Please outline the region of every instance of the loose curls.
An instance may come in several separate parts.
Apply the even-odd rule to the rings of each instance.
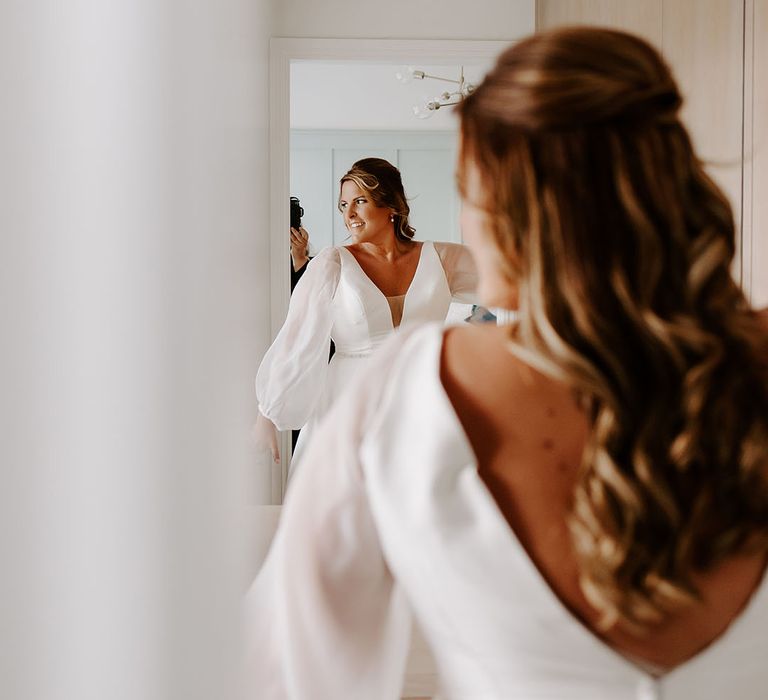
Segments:
[[[641,39],[622,32],[592,28],[566,28],[532,36],[507,50],[480,86],[460,106],[462,143],[458,176],[464,197],[468,177],[477,177],[487,197],[476,203],[490,213],[491,233],[504,272],[519,286],[519,325],[511,331],[510,350],[545,373],[573,387],[592,423],[572,501],[569,523],[584,595],[600,613],[603,629],[618,623],[638,634],[698,597],[692,576],[738,553],[768,552],[768,350],[765,330],[729,273],[735,250],[734,222],[728,201],[703,170],[677,114],[683,99],[660,54]]]
[[[390,208],[394,213],[394,227],[396,235],[400,240],[411,241],[416,231],[409,223],[410,208],[407,201],[400,172],[396,167],[384,159],[376,158],[366,158],[356,161],[351,168],[340,180],[340,187],[347,181],[352,181],[369,195],[377,207]]]

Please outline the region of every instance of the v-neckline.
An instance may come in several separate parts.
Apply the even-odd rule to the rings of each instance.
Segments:
[[[375,283],[365,271],[362,266],[347,246],[340,246],[349,256],[353,261],[359,271],[372,287],[378,291],[382,298],[386,300],[389,298],[383,292]],[[412,288],[421,268],[424,255],[424,250],[428,242],[423,240],[419,254],[419,258],[413,275],[406,291],[403,295],[394,295],[397,297],[403,297],[404,304]]]
[[[758,599],[768,594],[768,564],[763,570],[760,580],[747,598],[739,611],[719,634],[693,655],[657,676],[641,665],[646,662],[641,658],[635,660],[610,644],[602,638],[572,611],[551,584],[532,557],[503,513],[491,490],[479,474],[479,461],[462,423],[441,378],[443,349],[446,329],[442,327],[437,334],[438,339],[433,368],[436,378],[437,392],[453,426],[451,434],[457,437],[466,454],[465,466],[470,469],[470,477],[476,488],[490,505],[498,526],[512,541],[526,563],[528,569],[537,580],[547,597],[558,609],[569,625],[577,629],[579,634],[606,651],[621,664],[650,681],[660,683],[695,663],[700,663],[704,657],[718,649],[746,618],[749,610],[755,606]],[[455,455],[459,456],[460,452],[456,450]]]

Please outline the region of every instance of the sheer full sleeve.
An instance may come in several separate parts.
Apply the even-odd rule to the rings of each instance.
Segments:
[[[307,421],[321,393],[327,372],[332,322],[332,302],[340,275],[339,252],[332,247],[323,250],[308,263],[306,272],[294,289],[285,322],[263,359],[256,376],[256,391],[260,412],[282,430],[301,428]]]
[[[455,243],[435,242],[434,245],[443,266],[452,296],[453,301],[464,303],[477,303],[476,291],[478,282],[478,274],[474,260],[467,246]]]
[[[299,471],[288,494],[268,557],[246,598],[247,671],[261,700],[395,700],[400,697],[412,624],[410,609],[402,589],[392,576],[382,548],[365,480],[361,445],[381,393],[370,385],[357,382],[325,417],[325,425],[344,426],[343,430],[318,429],[303,458],[313,467]],[[383,385],[386,381],[386,370],[365,373]]]

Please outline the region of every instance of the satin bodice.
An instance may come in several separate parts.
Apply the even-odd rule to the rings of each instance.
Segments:
[[[366,274],[351,252],[346,247],[339,247],[341,267],[339,280],[333,302],[331,335],[338,353],[352,355],[369,353],[383,341],[394,329],[391,309],[387,298]],[[445,318],[452,299],[451,291],[440,259],[431,241],[423,243],[417,268],[404,300],[402,318],[400,323],[403,327],[417,322],[441,320]]]

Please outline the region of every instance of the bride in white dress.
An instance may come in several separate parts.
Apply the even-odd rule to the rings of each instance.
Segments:
[[[452,301],[473,302],[478,277],[472,256],[464,246],[451,243],[413,241],[414,230],[408,222],[409,208],[398,169],[383,159],[369,158],[356,162],[341,180],[338,206],[352,239],[349,245],[323,249],[312,259],[292,295],[286,321],[260,365],[256,381],[259,410],[258,434],[261,444],[269,446],[277,460],[275,430],[302,429],[291,462],[291,477],[316,427],[336,399],[365,364],[375,348],[396,329],[427,321],[444,321]],[[336,350],[329,364],[329,342],[332,338]]]
[[[441,700],[758,700],[766,697],[768,674],[768,316],[752,309],[730,274],[736,232],[727,199],[704,173],[678,115],[682,97],[660,55],[641,39],[605,29],[569,28],[534,35],[506,51],[479,87],[460,106],[462,142],[458,173],[464,199],[462,230],[479,266],[479,300],[489,306],[520,309],[518,325],[506,327],[426,326],[391,338],[319,428],[286,501],[271,551],[248,597],[248,663],[261,699],[394,700],[400,696],[412,616],[416,618],[436,660]]]

